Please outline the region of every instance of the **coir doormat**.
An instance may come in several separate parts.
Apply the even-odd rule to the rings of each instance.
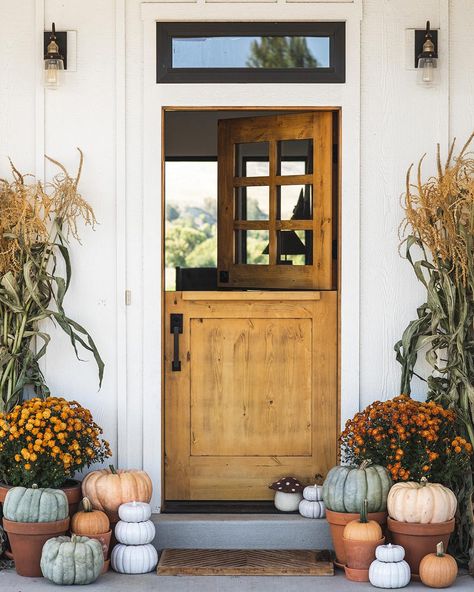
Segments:
[[[253,576],[257,575],[268,576],[324,576],[335,575],[330,551],[286,550],[230,550],[198,549],[167,549],[162,552],[158,565],[157,571],[158,575],[180,575],[207,576],[211,575],[230,576]]]

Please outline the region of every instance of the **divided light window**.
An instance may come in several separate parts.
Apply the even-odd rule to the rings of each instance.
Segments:
[[[157,24],[157,83],[220,83],[224,82],[245,83],[345,83],[345,22],[288,22],[284,23],[254,22],[245,23],[225,22],[168,22]]]

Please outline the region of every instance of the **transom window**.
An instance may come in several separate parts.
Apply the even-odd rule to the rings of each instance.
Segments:
[[[157,23],[157,83],[168,83],[277,82],[334,83],[345,82],[345,22],[251,23],[177,22],[171,23]]]

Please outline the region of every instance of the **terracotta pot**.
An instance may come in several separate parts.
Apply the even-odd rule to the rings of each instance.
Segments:
[[[384,544],[386,538],[382,537],[381,539],[374,541],[362,541],[347,539],[343,538],[343,541],[346,558],[346,564],[349,568],[363,570],[368,570],[371,564],[375,559],[375,550],[377,546]]]
[[[351,581],[360,582],[369,582],[369,569],[361,569],[351,568],[346,565],[344,567],[346,578]]]
[[[110,559],[106,559],[108,560],[105,560],[103,568],[101,573],[104,574],[108,572],[110,568]]]
[[[68,500],[69,508],[69,515],[71,516],[78,511],[79,502],[81,501],[82,497],[81,486],[81,482],[73,479],[69,479],[66,483],[64,487],[57,489],[62,489],[66,495]],[[0,484],[0,503],[3,504],[7,493],[13,486],[8,485],[4,484]]]
[[[336,564],[340,567],[344,567],[346,563],[346,559],[343,541],[343,532],[346,525],[349,521],[360,519],[360,513],[348,513],[336,512],[326,509],[326,518],[330,526],[331,534],[336,557]],[[368,513],[368,519],[373,520],[379,523],[382,529],[383,534],[385,535],[387,516],[386,512]]]
[[[70,518],[58,521],[37,523],[14,522],[3,518],[3,526],[9,537],[16,569],[17,573],[22,576],[33,577],[41,577],[42,573],[40,567],[41,554],[43,546],[47,540],[65,534],[68,529]]]
[[[403,546],[405,550],[405,559],[408,563],[410,567],[412,575],[415,579],[419,579],[419,565],[423,557],[432,552],[441,540],[447,549],[451,533],[454,531],[455,523],[455,519],[446,522],[430,524],[412,523],[401,522],[388,518],[388,528],[391,534],[391,539],[393,543]]]
[[[93,539],[98,540],[101,544],[104,556],[104,562],[109,558],[109,551],[112,534],[112,530],[107,531],[109,532],[98,534],[82,534],[79,536],[84,536]]]

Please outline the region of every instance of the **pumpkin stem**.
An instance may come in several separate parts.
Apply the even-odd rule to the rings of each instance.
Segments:
[[[110,463],[109,468],[112,474],[117,474],[116,470],[113,464],[111,464]]]
[[[35,483],[33,483],[31,487],[31,489],[38,489],[38,485]]]
[[[323,476],[319,473],[315,475],[315,485],[322,485],[324,481],[324,480]]]
[[[360,470],[363,470],[367,468],[372,462],[370,459],[365,459],[361,464],[359,467]]]
[[[438,557],[442,557],[445,555],[444,550],[444,545],[442,541],[440,541],[436,546],[436,556]]]
[[[71,537],[71,541],[72,543],[76,543],[77,541],[78,536],[74,534],[72,534]]]
[[[423,487],[427,485],[428,481],[429,480],[425,477],[423,477],[420,479],[420,483]]]
[[[83,511],[86,512],[92,512],[93,508],[92,509],[92,505],[88,497],[84,497],[82,501]]]
[[[360,515],[360,519],[359,522],[364,524],[368,523],[368,499],[366,498],[363,503],[361,507]]]

